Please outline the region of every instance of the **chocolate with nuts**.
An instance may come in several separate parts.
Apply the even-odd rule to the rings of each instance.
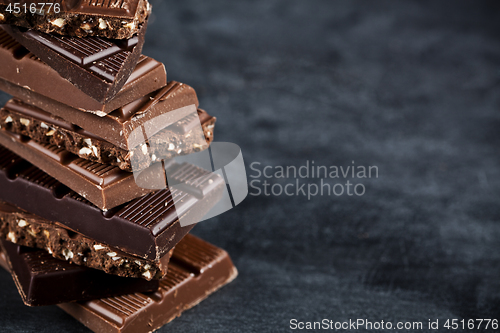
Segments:
[[[223,286],[234,280],[238,273],[226,251],[191,235],[187,235],[178,245],[174,251],[167,276],[161,280],[158,291],[148,294],[138,293],[117,297],[82,302],[59,304],[58,306],[96,333],[141,333],[152,332],[178,317],[185,311],[193,307]]]
[[[238,272],[227,252],[192,235],[187,235],[179,244],[172,255],[170,267],[166,277],[161,280],[159,289],[152,293],[133,293],[123,296],[104,298],[89,301],[58,304],[58,306],[93,331],[97,333],[111,332],[132,333],[152,332],[178,317],[185,311],[197,305],[211,294],[232,281],[237,277]],[[5,254],[0,252],[0,266],[9,271]]]
[[[17,244],[46,250],[53,257],[70,263],[101,270],[107,273],[124,277],[142,278],[147,280],[160,279],[166,274],[171,251],[158,261],[148,260],[130,255],[110,246],[96,241],[72,231],[61,224],[43,219],[0,200],[0,237]]]
[[[28,248],[0,239],[0,244],[17,288],[25,304],[29,306],[43,306],[69,302],[89,300],[104,297],[119,296],[136,292],[153,292],[157,290],[159,285],[158,280],[148,281],[142,279],[126,278],[110,275],[103,272],[85,267],[74,265],[62,260],[55,259],[43,250]]]
[[[93,162],[79,157],[62,148],[37,142],[29,138],[0,128],[0,144],[37,166],[83,197],[102,210],[108,210],[142,196],[153,191],[137,185],[137,180],[132,173],[121,170],[114,166]],[[157,163],[142,171],[140,176],[143,182],[152,177],[159,182],[158,174],[162,172],[162,165]],[[167,187],[164,179],[162,186],[158,185],[155,189]]]
[[[195,119],[188,119],[181,124],[181,128],[177,127],[170,127],[161,131],[149,139],[150,145],[147,145],[146,155],[142,150],[144,146],[138,146],[129,151],[116,146],[85,130],[68,122],[61,118],[50,114],[36,107],[12,99],[4,108],[0,109],[0,127],[15,133],[27,136],[41,143],[60,147],[84,159],[100,163],[116,166],[125,171],[132,172],[132,163],[137,170],[141,170],[150,166],[153,161],[150,157],[154,155],[162,159],[168,159],[179,155],[179,150],[182,155],[200,151],[211,143],[214,137],[214,127],[216,118],[209,115],[204,110],[198,109],[198,115],[204,135],[204,139],[194,134],[189,125]]]
[[[156,125],[160,125],[152,136],[169,124],[162,125],[160,116],[183,107],[192,106],[196,109],[199,104],[195,90],[188,85],[173,81],[157,91],[143,95],[108,113],[98,110],[99,115],[77,109],[54,100],[36,92],[32,89],[14,84],[2,79],[3,66],[0,66],[0,89],[28,104],[35,106],[53,115],[64,119],[68,122],[82,128],[111,143],[125,150],[132,150],[137,144],[137,140],[131,140],[130,135],[146,123],[156,121]],[[137,69],[130,78],[134,84],[127,83],[120,93],[109,103],[114,103],[118,98],[135,96],[140,90],[133,88],[149,82],[150,72],[144,73],[143,68]],[[130,88],[134,90],[130,95],[122,95],[123,90]],[[69,86],[76,89],[73,85],[68,82]],[[2,44],[0,30],[0,46]],[[149,58],[144,58],[150,61],[156,62]],[[0,47],[0,61],[2,51]],[[70,94],[67,98],[71,98]]]
[[[0,145],[0,199],[46,219],[59,222],[68,228],[95,240],[117,248],[124,252],[146,259],[158,261],[178,243],[194,226],[193,224],[182,227],[179,218],[187,218],[200,219],[217,203],[222,196],[225,183],[221,177],[196,167],[182,180],[187,186],[182,189],[166,189],[155,192],[104,212],[35,166]],[[179,164],[179,168],[185,167]]]
[[[38,30],[42,32],[81,37],[98,36],[113,39],[124,39],[131,38],[138,30],[139,25],[146,20],[151,11],[151,6],[147,0],[110,0],[106,1],[84,0],[52,0],[53,6],[40,6],[43,1],[29,0],[0,0],[0,23],[14,25],[26,28]],[[20,12],[16,14],[12,7],[13,3],[26,4],[27,10],[22,5]],[[31,13],[30,4],[35,4],[35,14]]]

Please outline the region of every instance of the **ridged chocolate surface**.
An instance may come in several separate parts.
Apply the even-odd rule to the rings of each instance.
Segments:
[[[0,47],[5,50],[10,52],[10,54],[13,58],[18,60],[27,57],[33,60],[40,60],[36,56],[30,53],[27,49],[12,38],[8,33],[3,30],[3,25],[0,25]]]
[[[138,43],[139,40],[137,36],[132,38],[126,42],[108,40],[103,38],[97,37],[80,38],[72,37],[59,36],[41,33],[37,31],[29,30],[24,32],[16,27],[12,27],[16,34],[20,34],[56,52],[75,63],[82,65],[87,65],[100,62],[114,55],[119,55],[122,51],[126,54],[130,54],[130,48],[134,48]],[[123,55],[117,59],[124,59]],[[110,72],[114,69],[110,67]],[[119,63],[114,64],[119,66]]]
[[[118,74],[121,68],[121,65],[128,59],[126,58],[130,55],[130,51],[122,50],[116,53],[115,53],[104,59],[101,59],[97,61],[91,66],[88,68],[91,70],[102,78],[110,82],[114,81]]]
[[[19,245],[36,248],[49,251],[52,257],[63,260],[67,262],[100,270],[110,274],[126,277],[141,278],[148,280],[162,278],[166,273],[171,254],[164,255],[159,261],[149,260],[127,254],[114,247],[107,246],[106,244],[100,243],[64,227],[56,221],[50,221],[24,211],[4,201],[0,201],[0,237],[8,240]]]
[[[106,103],[98,101],[61,76],[58,72],[41,61],[13,38],[0,26],[0,60],[2,64],[0,68],[0,77],[3,82],[1,89],[29,103],[37,106],[48,112],[52,113],[53,105],[49,107],[50,101],[55,101],[72,108],[81,113],[87,112],[101,115],[108,113],[160,88],[166,85],[166,72],[162,64],[150,58],[136,54],[139,60],[129,59],[133,63],[130,68],[135,68],[122,88],[114,97]],[[41,105],[32,100],[38,94],[47,99]],[[74,120],[70,122],[79,125]],[[97,70],[102,72],[102,68]],[[65,118],[64,114],[60,115]]]
[[[113,40],[97,37],[90,37],[82,38],[49,34],[31,29],[29,30],[8,25],[3,25],[2,29],[10,35],[49,66],[85,93],[100,102],[106,102],[113,98],[123,86],[133,71],[140,57],[145,38],[147,23],[143,23],[137,35],[127,40]]]
[[[167,177],[167,181],[169,181],[169,185],[175,185],[179,188],[199,197],[203,197],[215,189],[219,185],[218,182],[214,181],[213,174],[209,173],[200,177],[199,167],[185,163],[179,167],[174,167],[171,172],[168,168],[166,171]]]
[[[50,254],[43,250],[28,248],[4,240],[0,240],[1,245],[9,263],[14,280],[23,300],[26,305],[33,306],[51,305],[61,303],[124,295],[136,292],[152,292],[157,290],[159,285],[158,280],[148,281],[142,279],[126,278],[107,274],[101,271],[68,263],[68,262],[54,258]]]
[[[166,84],[166,74],[163,65],[150,58],[145,57],[141,58],[134,71],[125,85],[117,96],[107,104],[101,104],[84,94],[67,81],[60,83],[60,76],[55,72],[36,58],[29,60],[23,56],[19,62],[13,61],[12,48],[20,48],[25,50],[0,28],[0,43],[2,34],[6,35],[7,40],[0,49],[0,61],[6,57],[7,66],[0,66],[0,88],[10,94],[29,104],[48,112],[82,128],[123,149],[130,150],[135,147],[131,144],[129,137],[133,131],[150,121],[154,122],[156,118],[170,111],[191,105],[198,107],[199,103],[194,89],[188,85],[173,81]],[[41,79],[34,81],[29,73],[40,72]],[[23,70],[17,73],[16,66],[22,65]],[[160,123],[155,129],[158,133],[162,128]],[[148,87],[155,87],[156,91],[152,92]],[[158,84],[162,84],[163,88],[158,89]],[[52,72],[46,75],[46,71]]]
[[[87,160],[56,146],[37,142],[27,137],[11,132],[6,129],[0,129],[0,143],[12,151],[40,168],[88,200],[101,209],[110,209],[151,192],[151,190],[139,187],[136,183],[133,174],[122,170],[115,166],[107,165]],[[8,110],[13,103],[18,107],[22,103],[11,100],[3,108]],[[91,146],[83,148],[88,154],[93,154],[95,147]],[[155,170],[154,166],[142,171],[146,174]]]
[[[184,311],[194,306],[209,295],[224,285],[232,281],[237,275],[237,271],[228,255],[225,251],[191,235],[187,235],[178,245],[174,251],[167,276],[160,281],[160,288],[156,292],[149,294],[139,293],[91,301],[58,305],[64,310],[95,332],[131,332],[135,333],[152,332],[179,316]]]
[[[127,253],[151,260],[158,260],[167,252],[174,247],[193,226],[181,227],[178,217],[195,211],[199,214],[201,208],[205,213],[216,203],[211,201],[214,195],[219,195],[218,188],[202,199],[183,191],[175,189],[171,191],[165,189],[149,194],[125,204],[104,212],[91,204],[86,200],[44,172],[5,148],[0,147],[0,199],[12,204],[48,220],[56,221],[88,237],[117,248]],[[201,177],[206,171],[201,170],[197,177]],[[177,198],[175,206],[172,198]]]
[[[128,17],[133,18],[137,10],[139,4],[139,0],[56,0],[55,3],[61,3],[66,12],[82,14],[98,14],[112,16]]]

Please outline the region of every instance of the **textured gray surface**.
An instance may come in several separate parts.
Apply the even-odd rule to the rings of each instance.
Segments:
[[[202,107],[217,117],[216,140],[240,144],[248,167],[254,160],[266,165],[301,165],[312,159],[318,165],[377,165],[380,178],[363,181],[367,193],[361,197],[286,197],[249,196],[238,208],[194,228],[194,233],[229,251],[241,274],[238,279],[161,330],[165,332],[263,332],[289,331],[289,320],[315,321],[327,318],[336,321],[364,318],[374,321],[422,321],[439,319],[500,318],[500,154],[500,43],[500,6],[494,2],[398,2],[266,1],[242,2],[213,0],[176,2],[153,0],[155,16],[149,27],[144,52],[166,64],[170,78],[191,84],[198,91]],[[56,307],[31,309],[23,306],[8,275],[1,271],[0,322],[6,332],[88,331]]]

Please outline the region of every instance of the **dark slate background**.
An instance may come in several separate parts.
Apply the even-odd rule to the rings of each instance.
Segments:
[[[379,167],[379,178],[351,181],[366,185],[365,196],[317,196],[308,200],[302,196],[249,196],[238,208],[196,227],[194,233],[229,251],[240,273],[238,279],[161,330],[165,332],[262,332],[290,331],[289,320],[315,321],[327,318],[336,321],[364,318],[374,321],[420,321],[453,319],[500,318],[500,111],[500,6],[498,2],[449,1],[389,2],[271,0],[250,2],[213,0],[155,1],[144,53],[166,63],[169,79],[188,83],[197,90],[203,108],[218,117],[215,140],[236,142],[242,149],[249,175],[256,175],[248,166],[257,161],[265,165],[303,166],[308,160],[325,166],[374,165]],[[24,308],[9,275],[1,271],[0,322],[4,332],[89,331],[56,307]],[[296,181],[271,179],[271,183],[285,184]]]

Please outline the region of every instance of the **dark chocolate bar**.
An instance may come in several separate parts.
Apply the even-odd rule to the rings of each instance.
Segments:
[[[127,40],[111,40],[98,37],[82,38],[52,35],[33,30],[27,30],[13,26],[3,25],[2,28],[20,43],[63,77],[72,83],[84,93],[101,103],[105,103],[112,99],[122,88],[136,66],[142,51],[147,25],[143,23],[137,35]]]
[[[134,70],[123,87],[112,100],[106,103],[99,102],[79,89],[67,80],[62,77],[53,69],[41,61],[15,40],[5,31],[0,27],[0,73],[0,89],[28,103],[34,104],[30,101],[33,97],[30,92],[44,96],[78,110],[92,113],[102,116],[166,85],[166,73],[163,64],[142,55]],[[50,108],[37,105],[46,111],[51,112]],[[22,93],[23,88],[29,91]],[[64,114],[59,115],[64,118]]]
[[[5,128],[12,132],[27,136],[41,143],[62,147],[84,159],[100,163],[114,165],[125,171],[132,172],[132,157],[134,157],[134,166],[140,170],[147,168],[153,162],[150,156],[154,155],[166,160],[177,156],[180,149],[183,155],[199,151],[210,144],[214,137],[214,126],[216,118],[209,115],[203,110],[198,109],[198,118],[203,130],[204,138],[194,135],[192,126],[195,122],[190,119],[179,121],[180,128],[166,128],[149,139],[150,142],[154,143],[153,147],[147,145],[147,154],[143,154],[142,147],[138,146],[129,151],[116,146],[83,129],[68,122],[57,116],[53,116],[39,108],[18,101],[10,103],[0,110],[0,127]]]
[[[125,295],[136,292],[153,292],[158,290],[159,284],[158,280],[148,281],[142,279],[126,278],[107,274],[101,271],[68,263],[68,262],[53,258],[50,254],[43,250],[28,248],[14,244],[5,240],[0,240],[2,248],[15,283],[24,303],[29,306],[38,306],[53,305],[63,303],[88,300]]]
[[[101,270],[107,273],[125,277],[142,278],[147,280],[163,278],[166,273],[172,250],[158,261],[148,260],[127,254],[117,249],[91,239],[66,228],[59,223],[46,220],[22,210],[6,202],[0,201],[0,237],[22,246],[44,249],[55,258],[79,265]]]
[[[144,22],[151,11],[151,5],[145,0],[54,0],[48,3],[35,0],[0,0],[0,23],[10,24],[33,29],[48,33],[54,33],[79,37],[98,36],[114,39],[125,39],[130,38],[136,33],[140,24]],[[15,10],[14,4],[18,4],[19,12]]]
[[[170,250],[191,230],[194,225],[182,227],[178,217],[194,216],[197,220],[207,213],[221,197],[225,181],[215,174],[205,177],[207,171],[198,168],[196,173],[190,173],[192,179],[204,178],[203,182],[194,184],[189,192],[176,189],[166,189],[155,192],[104,212],[99,209],[73,191],[25,160],[5,148],[0,147],[0,199],[46,219],[64,224],[68,228],[95,240],[117,248],[127,253],[146,259],[157,261]],[[196,193],[207,184],[210,184],[211,191],[201,199]]]
[[[113,332],[120,333],[141,333],[152,332],[179,316],[185,311],[193,307],[223,286],[234,280],[238,273],[226,251],[188,234],[176,247],[173,254],[167,275],[160,283],[158,291],[149,294],[137,293],[123,296],[83,302],[59,304],[58,306],[96,333]]]
[[[115,166],[89,161],[56,146],[40,143],[25,136],[0,128],[0,144],[38,167],[101,209],[106,210],[110,209],[152,192],[152,190],[138,186],[133,174],[122,170]],[[162,164],[156,163],[141,172],[141,177],[149,177],[158,175],[158,168],[162,168]],[[97,149],[91,146],[80,150],[87,150],[89,154],[93,154],[92,148]],[[11,100],[4,107],[8,109],[10,105],[17,103]],[[166,187],[166,179],[164,182],[162,187]],[[26,125],[28,120],[24,119]]]

